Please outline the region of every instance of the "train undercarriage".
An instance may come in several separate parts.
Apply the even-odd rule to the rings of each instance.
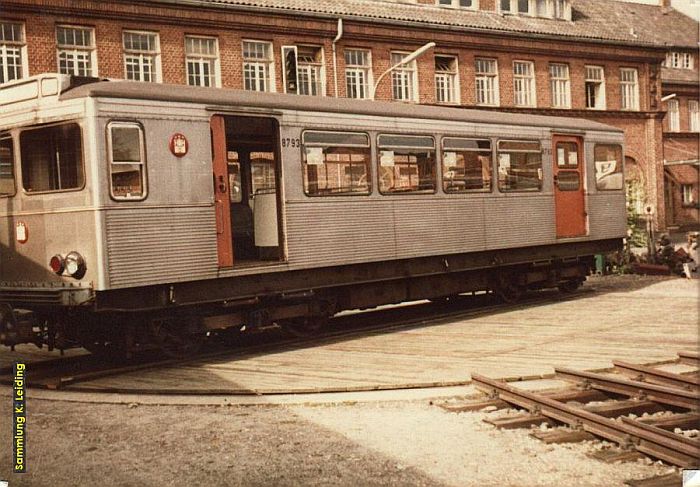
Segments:
[[[12,347],[25,343],[61,350],[81,346],[93,353],[125,358],[156,351],[167,355],[180,357],[195,353],[210,335],[217,335],[226,341],[234,338],[240,331],[275,325],[296,336],[315,333],[338,311],[353,309],[367,309],[382,305],[425,299],[440,301],[466,292],[491,291],[506,302],[515,302],[528,290],[557,287],[563,292],[572,292],[582,284],[594,265],[594,254],[616,251],[620,240],[602,241],[424,258],[378,264],[364,264],[308,270],[262,274],[223,279],[124,289],[93,293],[81,304],[55,306],[9,301],[0,296],[0,343]]]

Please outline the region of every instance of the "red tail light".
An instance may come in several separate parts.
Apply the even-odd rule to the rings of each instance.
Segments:
[[[49,265],[52,271],[58,275],[62,274],[65,268],[65,262],[63,257],[59,254],[53,256],[50,260]]]

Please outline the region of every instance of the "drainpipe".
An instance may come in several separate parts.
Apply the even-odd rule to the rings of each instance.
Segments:
[[[343,23],[342,18],[338,18],[337,34],[332,43],[333,66],[334,76],[334,87],[335,97],[338,98],[338,84],[337,67],[337,63],[336,44],[341,38],[343,34]]]

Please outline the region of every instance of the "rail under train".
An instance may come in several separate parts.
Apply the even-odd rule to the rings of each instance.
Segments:
[[[420,299],[438,299],[470,291],[491,290],[512,301],[524,290],[557,286],[566,292],[578,288],[590,271],[596,254],[619,250],[626,234],[622,130],[588,120],[468,109],[81,78],[46,73],[0,85],[0,343],[12,347],[23,342],[60,349],[80,345],[93,352],[131,353],[158,348],[173,355],[191,354],[206,336],[274,323],[295,333],[310,333],[336,312]]]

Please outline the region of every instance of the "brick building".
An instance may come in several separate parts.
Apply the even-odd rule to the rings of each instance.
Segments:
[[[696,50],[673,49],[668,54],[661,72],[664,107],[667,113],[664,123],[664,131],[663,135],[666,194],[665,198],[668,216],[668,225],[696,229],[700,226],[700,121],[698,73]]]
[[[688,192],[687,174],[680,176],[680,162],[697,162],[697,120],[697,105],[698,23],[663,4],[643,5],[606,0],[420,0],[416,1],[314,0],[4,0],[0,14],[0,81],[56,70],[72,74],[157,82],[296,93],[332,97],[370,98],[588,118],[623,128],[626,138],[626,165],[636,206],[654,205],[658,227],[693,219],[691,205],[674,200]],[[664,119],[668,103],[675,107],[673,100],[680,102],[680,114],[695,107],[695,115],[681,115],[680,132],[667,131]],[[381,79],[374,94],[373,85],[389,67],[429,41],[437,45]],[[664,103],[661,98],[671,91],[677,95]],[[288,63],[296,59],[296,77]],[[682,54],[677,68],[673,52]],[[697,183],[691,189],[697,202]],[[695,151],[686,161],[683,154]]]

